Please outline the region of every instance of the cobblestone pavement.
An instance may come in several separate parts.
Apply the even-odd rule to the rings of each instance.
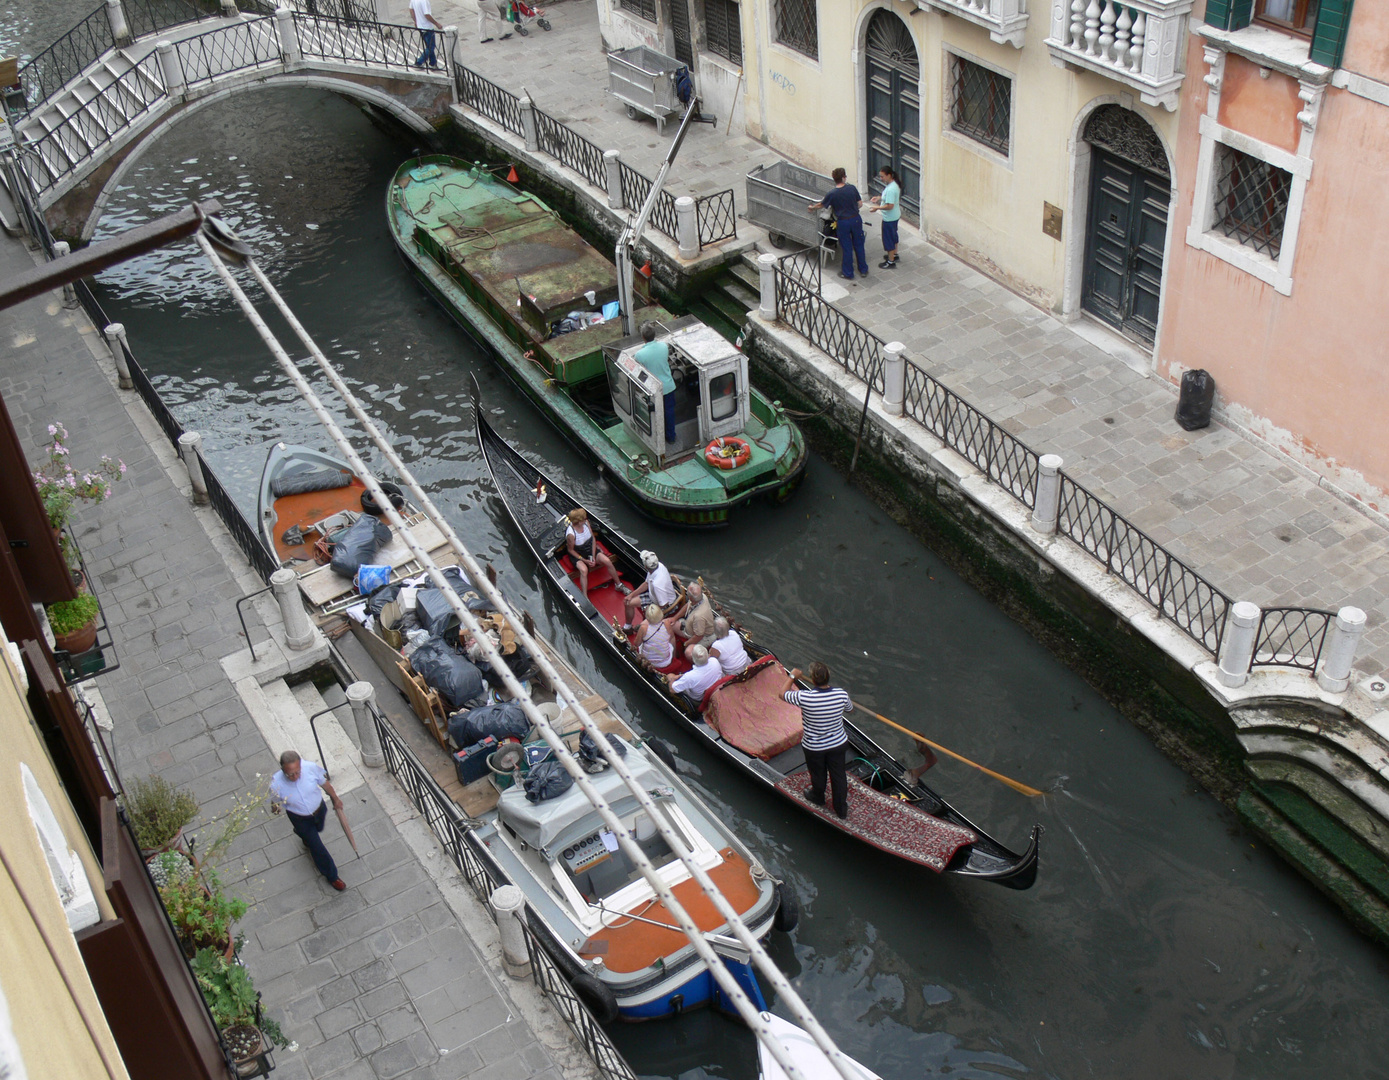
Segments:
[[[108,620],[120,668],[94,681],[112,717],[118,767],[125,780],[156,773],[192,789],[209,819],[276,769],[275,757],[218,661],[245,648],[234,603],[244,594],[197,512],[165,470],[174,457],[146,412],[141,430],[125,407],[133,392],[117,392],[94,360],[89,342],[100,343],[81,310],[65,310],[55,293],[0,313],[0,391],[31,461],[38,462],[50,422],[66,424],[74,463],[81,469],[107,453],[129,467],[107,502],[78,507],[75,532]],[[236,843],[223,876],[233,892],[253,904],[240,926],[248,940],[241,954],[267,1005],[299,1050],[277,1052],[276,1080],[389,1080],[398,1076],[418,1080],[560,1080],[562,1070],[522,1017],[499,973],[469,937],[394,818],[408,817],[397,806],[389,816],[372,787],[363,783],[343,795],[361,852],[355,859],[336,823],[324,834],[349,888],[338,894],[327,885],[284,819],[266,817]],[[0,277],[33,265],[20,242],[0,239]]]
[[[900,266],[841,287],[830,268],[824,295],[881,338],[905,342],[909,357],[1037,451],[1062,455],[1067,472],[1226,593],[1264,606],[1361,607],[1369,625],[1356,665],[1363,674],[1389,673],[1389,605],[1382,582],[1389,576],[1389,528],[1319,485],[1315,476],[1286,457],[1218,423],[1198,432],[1185,432],[1174,422],[1175,387],[1155,377],[1147,377],[1049,314],[926,241],[918,230],[903,223]],[[554,31],[478,44],[475,7],[459,0],[438,0],[441,22],[459,25],[461,62],[514,93],[525,88],[539,107],[652,176],[670,145],[649,119],[629,120],[621,103],[606,94],[607,68],[593,4],[563,1],[548,9]],[[766,236],[745,221],[745,174],[755,166],[780,160],[776,151],[742,134],[725,135],[726,117],[715,127],[694,124],[667,183],[676,196],[733,188],[740,215],[738,236]],[[881,250],[876,228],[870,227],[868,245],[874,267]],[[406,0],[387,0],[389,10],[406,15]],[[852,147],[845,145],[845,164],[852,163]]]

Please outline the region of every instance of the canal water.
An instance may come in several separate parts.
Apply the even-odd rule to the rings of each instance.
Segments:
[[[1384,1077],[1389,968],[1384,952],[1356,934],[1332,906],[1156,750],[1095,693],[817,458],[788,505],[747,509],[730,529],[709,536],[659,530],[638,518],[522,400],[413,281],[387,237],[383,197],[390,173],[411,149],[343,100],[314,90],[246,93],[206,109],[166,134],[115,192],[101,236],[215,195],[232,223],[473,549],[495,563],[504,586],[635,725],[674,744],[683,772],[802,900],[801,928],[771,940],[775,957],[840,1045],[889,1080],[929,1077]],[[553,603],[489,488],[470,429],[467,386],[477,376],[492,423],[683,575],[699,574],[786,661],[802,665],[821,657],[857,700],[1047,794],[1032,800],[948,759],[928,779],[1002,841],[1021,848],[1034,821],[1045,825],[1039,882],[1028,893],[954,882],[858,847],[762,793],[683,737],[617,669],[593,658],[573,621]],[[104,273],[99,295],[183,425],[201,431],[209,459],[249,516],[266,447],[279,439],[327,447],[327,440],[189,244]],[[656,1077],[752,1077],[753,1040],[736,1023],[708,1014],[614,1030],[616,1039],[640,1074]],[[862,721],[903,759],[916,760],[906,739]]]

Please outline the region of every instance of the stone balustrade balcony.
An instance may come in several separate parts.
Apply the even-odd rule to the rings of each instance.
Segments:
[[[1134,0],[1128,3],[1102,0],[1053,0],[1051,31],[1046,43],[1056,64],[1094,71],[1137,90],[1143,103],[1175,110],[1184,75],[1183,66],[1189,14],[1194,0]]]
[[[1018,48],[1023,47],[1028,19],[1025,0],[916,0],[918,8],[924,10],[936,10],[962,18],[988,30],[993,41],[1001,44],[1006,43]]]

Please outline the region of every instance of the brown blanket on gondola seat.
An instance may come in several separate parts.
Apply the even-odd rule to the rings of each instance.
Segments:
[[[766,761],[798,745],[803,734],[800,709],[785,702],[779,691],[785,680],[784,668],[768,655],[758,660],[740,675],[727,678],[711,689],[705,699],[703,718],[729,743],[741,750]]]

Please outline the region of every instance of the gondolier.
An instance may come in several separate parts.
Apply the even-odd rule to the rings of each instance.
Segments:
[[[275,773],[270,783],[271,811],[277,814],[283,809],[295,832],[308,848],[317,869],[337,891],[346,890],[346,884],[339,876],[335,861],[320,837],[325,824],[329,798],[337,811],[342,810],[342,803],[321,764],[303,759],[296,751],[287,750],[280,755],[280,770]]]
[[[812,784],[804,795],[812,804],[824,806],[827,771],[834,812],[842,821],[848,818],[846,760],[848,737],[844,722],[845,713],[853,710],[853,703],[844,689],[829,686],[829,671],[824,663],[817,661],[810,665],[809,671],[812,687],[806,691],[794,688],[802,673],[798,667],[789,672],[782,693],[784,700],[801,708],[803,726],[802,747]]]

